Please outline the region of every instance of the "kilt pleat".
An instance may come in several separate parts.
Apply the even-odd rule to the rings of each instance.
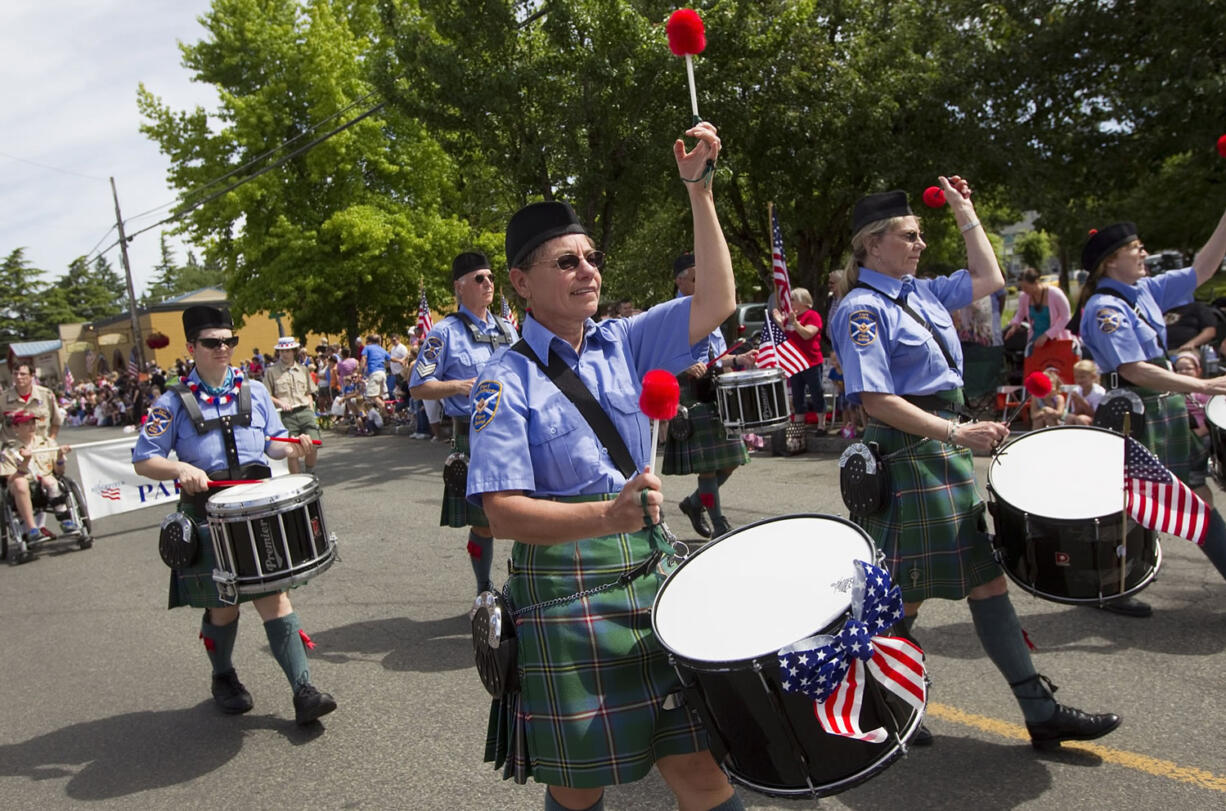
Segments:
[[[485,757],[511,779],[574,787],[595,787],[629,782],[644,778],[659,757],[701,751],[707,747],[705,732],[685,708],[663,709],[664,699],[680,690],[680,681],[652,630],[650,608],[664,577],[657,569],[626,584],[559,605],[529,610],[517,617],[519,692],[493,701],[489,719]],[[641,531],[551,546],[515,544],[506,589],[517,610],[614,581],[650,556],[660,544],[657,531]]]
[[[866,430],[864,442],[877,442],[883,455],[896,454],[886,461],[892,494],[885,508],[874,516],[852,518],[872,537],[884,556],[893,581],[900,586],[904,601],[913,602],[931,598],[964,599],[973,587],[989,582],[1002,573],[986,531],[985,506],[976,489],[972,452],[968,449],[912,435],[872,420]]]
[[[1203,464],[1207,460],[1202,451],[1201,444],[1190,428],[1185,397],[1181,394],[1168,394],[1160,395],[1147,392],[1141,395],[1145,410],[1143,442],[1169,470],[1190,486],[1200,486],[1204,484],[1206,471]]]

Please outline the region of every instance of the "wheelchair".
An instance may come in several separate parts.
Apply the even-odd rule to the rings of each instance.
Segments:
[[[63,499],[64,517],[73,521],[78,529],[74,532],[62,534],[58,536],[41,526],[45,517],[56,512],[57,505],[50,503],[41,487],[32,487],[31,494],[35,520],[41,529],[41,538],[36,541],[28,541],[23,522],[17,510],[13,495],[7,490],[7,479],[0,476],[0,485],[3,489],[3,505],[0,517],[0,560],[7,559],[10,565],[17,565],[33,560],[36,548],[52,541],[75,538],[78,547],[83,550],[93,546],[92,525],[84,495],[78,483],[67,475],[57,475]]]

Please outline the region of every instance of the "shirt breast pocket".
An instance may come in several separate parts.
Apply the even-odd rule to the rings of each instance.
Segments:
[[[896,383],[901,375],[911,383],[921,385],[944,373],[948,367],[933,335],[921,324],[907,316],[899,322],[896,350],[893,354],[891,365],[895,370]],[[912,386],[904,385],[899,394],[911,393]]]
[[[587,480],[590,476],[582,475],[575,460],[590,460],[596,457],[595,441],[586,432],[579,430],[583,421],[581,416],[560,396],[540,409],[539,417],[528,424],[528,440],[531,459],[538,487],[567,488]]]

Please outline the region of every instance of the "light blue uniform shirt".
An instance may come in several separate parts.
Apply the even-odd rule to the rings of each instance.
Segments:
[[[227,463],[224,440],[220,428],[198,435],[177,393],[169,390],[162,394],[150,409],[132,452],[133,463],[155,457],[168,457],[173,449],[179,459],[207,472],[227,469]],[[267,463],[265,451],[269,443],[266,437],[286,435],[286,431],[266,387],[259,381],[244,380],[243,385],[250,388],[252,407],[251,425],[244,427],[235,426],[234,431],[240,464]],[[232,397],[227,405],[207,404],[197,396],[197,401],[206,420],[238,413],[237,399]],[[201,383],[194,369],[189,377],[193,382]]]
[[[410,388],[432,380],[443,381],[475,378],[491,358],[506,351],[508,344],[493,344],[472,341],[467,323],[457,317],[446,317],[434,326],[422,344],[409,381]],[[442,400],[445,414],[450,417],[468,418],[470,410],[470,397],[466,395],[455,395]],[[500,330],[492,312],[488,312],[484,322],[465,306],[459,309],[476,323],[483,334],[499,335]],[[513,336],[512,343],[519,338],[514,329],[508,324]]]
[[[937,342],[924,326],[909,315],[893,301],[872,290],[861,288],[852,289],[839,304],[831,320],[830,337],[842,366],[846,393],[850,401],[859,404],[861,392],[907,395],[927,395],[962,386],[962,349],[949,311],[969,305],[972,299],[972,280],[967,269],[959,270],[947,277],[916,279],[909,274],[897,279],[863,267],[859,270],[859,280],[890,296],[898,297],[906,285],[908,291],[906,302],[915,311],[926,318],[945,343],[956,366],[951,369]]]
[[[510,350],[489,362],[472,392],[471,455],[468,477],[468,499],[479,506],[485,492],[522,491],[538,496],[618,493],[626,481],[586,420],[533,360]],[[659,367],[674,375],[693,363],[697,346],[688,342],[690,297],[669,300],[629,319],[587,320],[581,354],[530,317],[524,321],[524,338],[540,359],[547,364],[550,348],[572,368],[612,420],[640,471],[651,457],[649,422],[639,409],[640,384],[645,372]]]
[[[1109,278],[1099,280],[1095,293],[1088,300],[1080,322],[1080,335],[1102,373],[1114,372],[1121,364],[1153,359],[1165,355],[1166,329],[1163,312],[1191,302],[1197,283],[1195,267],[1165,272],[1158,277],[1143,277],[1131,286]],[[1105,288],[1115,290],[1125,296],[1126,301],[1099,291]],[[1144,318],[1138,315],[1134,308],[1138,306]]]

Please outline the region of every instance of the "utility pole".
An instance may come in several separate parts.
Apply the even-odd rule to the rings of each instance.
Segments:
[[[129,259],[127,251],[127,242],[115,183],[113,175],[110,179],[113,194],[122,263],[125,273],[131,327],[136,355],[138,362],[138,375],[146,369],[145,358],[143,350],[143,339],[140,327]]]

